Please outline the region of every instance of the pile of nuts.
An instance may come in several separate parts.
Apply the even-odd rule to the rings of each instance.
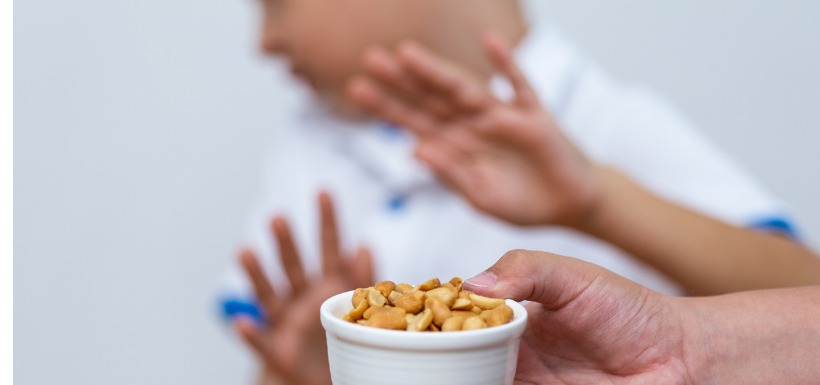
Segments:
[[[416,286],[402,283],[398,285],[390,281],[379,282],[372,287],[355,289],[352,299],[353,310],[341,317],[346,321],[377,328],[418,332],[424,331],[439,332],[477,330],[509,323],[513,318],[513,310],[501,299],[488,298],[462,289],[462,278],[457,277],[442,285],[437,277]]]

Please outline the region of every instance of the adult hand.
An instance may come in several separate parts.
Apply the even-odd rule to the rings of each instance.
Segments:
[[[680,314],[671,297],[665,297],[593,264],[548,253],[516,250],[509,252],[485,272],[465,282],[464,288],[486,296],[532,301],[527,307],[529,316],[527,328],[522,338],[515,384],[692,384],[685,355],[688,333],[681,320]]]
[[[322,302],[333,295],[360,287],[366,287],[372,284],[373,276],[372,256],[366,248],[360,248],[354,256],[345,256],[340,249],[338,230],[331,198],[328,193],[321,193],[318,200],[321,218],[322,275],[311,280],[307,279],[287,219],[280,217],[275,218],[271,223],[272,232],[277,241],[281,264],[290,284],[291,292],[288,296],[278,296],[253,252],[247,249],[241,253],[239,260],[251,281],[256,295],[267,316],[267,323],[260,328],[248,319],[238,319],[234,327],[257,355],[264,369],[262,382],[267,383],[285,383],[293,385],[327,385],[331,383],[326,348],[325,334],[320,324],[319,309]]]

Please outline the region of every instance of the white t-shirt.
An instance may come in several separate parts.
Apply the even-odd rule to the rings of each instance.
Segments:
[[[319,272],[317,192],[324,187],[334,194],[344,245],[349,251],[364,243],[374,251],[377,278],[417,284],[432,277],[472,276],[490,266],[509,249],[526,249],[547,251],[590,261],[658,291],[673,294],[681,292],[678,286],[652,268],[607,244],[580,233],[558,227],[528,228],[514,227],[478,212],[437,182],[412,156],[413,137],[384,123],[348,124],[321,112],[324,108],[310,103],[304,111],[295,113],[291,124],[273,150],[266,167],[264,196],[252,217],[250,244],[261,255],[273,281],[283,290],[287,285],[276,256],[274,242],[268,230],[271,216],[278,213],[289,216],[308,272]],[[548,110],[553,114],[570,139],[593,160],[617,168],[661,197],[733,224],[744,226],[789,224],[783,208],[742,170],[705,139],[660,98],[644,90],[617,84],[553,30],[535,27],[516,51],[517,59]],[[238,267],[223,298],[239,303],[253,297]],[[509,96],[509,86],[497,79],[492,86],[499,97]]]

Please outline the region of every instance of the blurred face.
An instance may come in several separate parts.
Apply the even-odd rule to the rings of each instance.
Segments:
[[[355,74],[360,72],[362,56],[366,48],[374,45],[391,46],[405,38],[420,38],[415,30],[423,27],[423,23],[418,23],[420,3],[428,3],[432,0],[260,0],[263,14],[263,20],[260,38],[261,49],[268,55],[283,56],[288,60],[293,74],[307,83],[337,110],[348,112],[352,110],[352,103],[348,102],[345,92],[346,83]]]

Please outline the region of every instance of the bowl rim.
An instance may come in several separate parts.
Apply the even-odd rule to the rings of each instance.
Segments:
[[[525,329],[528,315],[524,306],[515,301],[507,299],[505,303],[513,309],[514,317],[510,323],[485,329],[447,333],[418,333],[403,331],[389,330],[367,327],[344,321],[340,317],[343,312],[334,311],[345,301],[344,307],[349,311],[352,307],[351,299],[354,291],[348,291],[334,296],[328,299],[321,305],[320,312],[321,322],[329,338],[344,340],[350,343],[380,348],[411,350],[464,350],[495,345],[504,344],[513,339],[519,338]]]

